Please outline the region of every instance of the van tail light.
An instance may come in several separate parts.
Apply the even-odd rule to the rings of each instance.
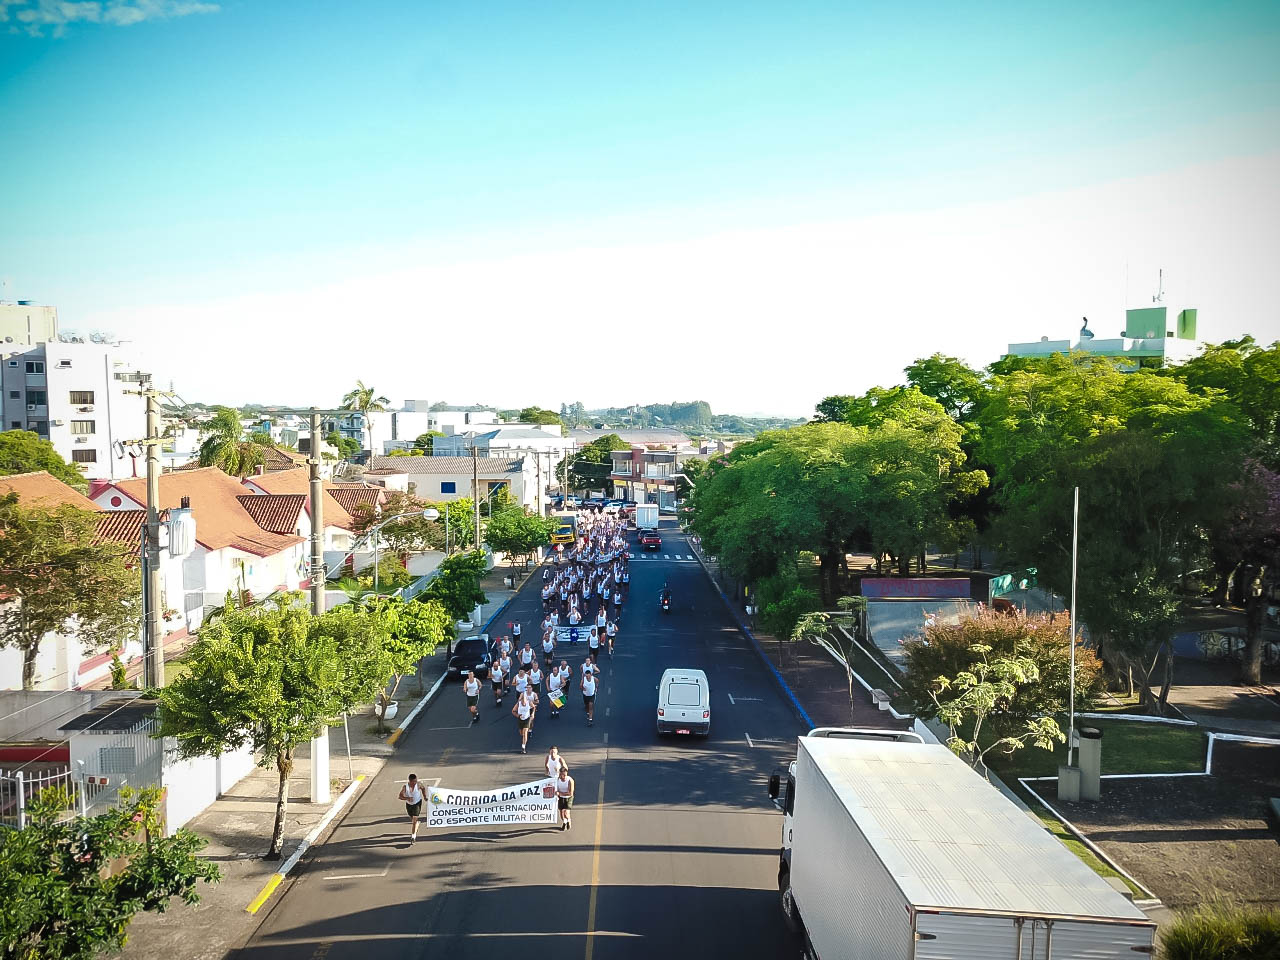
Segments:
[[[709,710],[704,710],[702,717],[704,719],[709,719]]]
[[[665,715],[664,710],[663,708],[658,708],[657,712],[659,717],[660,716],[664,716]]]

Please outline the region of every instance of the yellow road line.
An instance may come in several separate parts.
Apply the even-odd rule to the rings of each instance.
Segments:
[[[595,929],[599,875],[600,851],[602,836],[604,798],[605,794],[605,773],[602,765],[597,801],[597,811],[589,902],[586,935],[585,960],[592,960],[594,947]]]
[[[255,914],[270,897],[275,890],[284,879],[283,875],[277,872],[272,874],[262,889],[254,899],[246,908],[247,912]]]
[[[389,745],[395,745],[403,731],[401,728],[396,728],[389,736],[385,742]]]

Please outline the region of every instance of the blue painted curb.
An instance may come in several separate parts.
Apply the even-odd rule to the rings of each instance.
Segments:
[[[740,630],[747,638],[780,687],[804,722],[811,730],[816,726],[788,684],[766,654],[752,633],[738,618],[736,609],[710,573],[698,550],[694,552],[716,591],[721,597]]]

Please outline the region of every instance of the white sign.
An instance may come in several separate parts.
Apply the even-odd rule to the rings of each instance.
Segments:
[[[545,778],[537,781],[489,790],[459,790],[441,786],[429,788],[426,795],[427,807],[425,819],[427,828],[535,823],[554,824],[558,818],[554,779]]]
[[[584,623],[574,626],[561,625],[557,627],[556,639],[557,643],[574,643],[587,640],[591,629],[591,624]]]

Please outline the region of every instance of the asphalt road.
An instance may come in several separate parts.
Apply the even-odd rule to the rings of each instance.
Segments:
[[[392,762],[364,790],[329,839],[269,905],[269,912],[238,960],[448,957],[452,960],[536,954],[553,958],[796,957],[800,952],[783,928],[775,889],[781,819],[766,795],[767,776],[791,757],[802,727],[749,643],[737,630],[681,533],[664,528],[662,550],[631,561],[631,595],[624,605],[615,656],[601,656],[604,673],[592,728],[576,695],[555,720],[541,709],[527,755],[521,755],[509,699],[496,710],[487,689],[481,693],[481,722],[470,728],[460,685],[448,685],[402,741]],[[427,831],[410,847],[399,789],[409,772],[460,789],[499,787],[541,778],[546,749],[558,745],[577,783],[572,832],[539,825]],[[712,732],[707,740],[656,737],[656,686],[664,668],[703,668],[711,684]],[[496,634],[518,615],[528,638],[535,639],[542,609],[533,577],[493,627]],[[656,596],[666,580],[676,601],[670,615],[659,611]],[[568,656],[576,675],[586,650]]]

